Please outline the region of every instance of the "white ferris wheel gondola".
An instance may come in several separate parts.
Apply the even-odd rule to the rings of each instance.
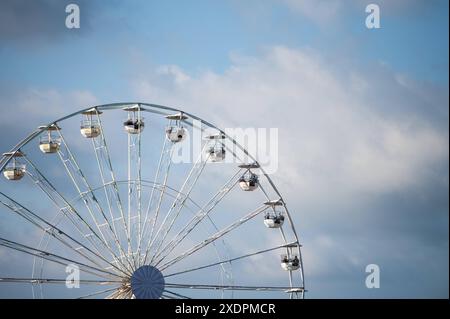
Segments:
[[[222,132],[219,133],[207,135],[204,138],[207,140],[209,140],[208,145],[206,148],[206,155],[207,157],[209,162],[220,162],[224,160],[226,155],[226,150],[223,141],[226,137]]]
[[[22,163],[20,163],[19,159],[25,155],[20,151],[16,151],[14,152],[9,152],[3,153],[3,156],[12,158],[10,162],[3,168],[3,173],[4,177],[8,180],[12,180],[16,181],[22,179],[25,174],[26,170],[26,165]]]
[[[266,227],[271,228],[278,228],[282,227],[283,224],[285,219],[283,212],[278,210],[277,207],[282,206],[283,206],[283,202],[280,200],[273,200],[265,203],[265,205],[270,206],[269,210],[265,213],[264,219],[264,223]]]
[[[293,244],[289,245],[286,248],[286,254],[281,255],[281,265],[282,269],[283,269],[290,272],[295,271],[301,269],[301,261],[299,256],[300,246],[297,242]]]
[[[284,270],[288,271],[292,271],[297,270],[300,268],[300,262],[298,256],[293,256],[281,255],[281,266]]]
[[[128,117],[126,121],[124,121],[123,125],[126,132],[130,134],[139,134],[144,130],[145,126],[144,119],[141,115],[141,113],[144,109],[139,105],[134,105],[132,106],[124,107],[123,110],[127,112],[128,112]]]
[[[40,126],[39,129],[45,132],[40,138],[39,143],[39,147],[41,151],[45,154],[52,154],[58,152],[60,148],[61,142],[61,138],[58,137],[53,133],[61,131],[59,126],[55,124],[53,124],[49,126]]]
[[[80,129],[81,134],[85,137],[88,138],[94,138],[98,137],[101,133],[101,128],[98,117],[103,113],[95,108],[93,108],[82,112],[82,114],[84,118],[81,122]],[[96,118],[93,117],[96,116]]]
[[[242,164],[238,167],[246,169],[246,171],[239,179],[239,184],[240,188],[244,191],[253,191],[257,189],[258,187],[259,180],[258,176],[251,171],[251,169],[254,169],[259,168],[259,164],[255,163],[251,163],[253,164]]]
[[[283,214],[280,212],[269,212],[265,214],[264,221],[265,226],[269,228],[280,228],[283,224],[285,219]]]
[[[166,128],[166,135],[167,139],[173,143],[178,143],[182,141],[186,138],[187,132],[187,131],[181,124],[181,122],[186,120],[189,118],[181,112],[175,114],[167,115],[166,118],[170,121],[169,124]]]

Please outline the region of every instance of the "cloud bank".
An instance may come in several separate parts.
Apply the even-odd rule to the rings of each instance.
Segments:
[[[448,228],[441,225],[448,222],[448,91],[444,88],[416,82],[380,63],[363,69],[356,68],[337,71],[335,66],[312,49],[298,50],[280,46],[268,48],[261,57],[233,56],[231,66],[223,73],[205,71],[195,75],[183,71],[179,66],[171,65],[147,69],[135,76],[131,83],[136,96],[141,100],[182,107],[223,127],[279,127],[279,170],[273,177],[295,216],[298,229],[303,236],[306,273],[313,295],[329,297],[351,296],[356,290],[363,296],[407,297],[412,296],[448,296],[448,280],[442,280],[443,276],[448,278]],[[371,292],[364,287],[364,267],[370,263],[378,263],[391,280],[385,291]],[[424,289],[410,290],[409,276],[400,275],[406,270],[424,279],[415,285]],[[422,265],[432,262],[438,273],[424,272],[422,267],[410,265],[413,259]],[[343,293],[338,289],[344,287],[353,293]]]

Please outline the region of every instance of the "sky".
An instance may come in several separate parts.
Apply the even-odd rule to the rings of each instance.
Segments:
[[[342,0],[154,1],[134,0],[130,1],[0,0],[0,124],[2,149],[7,150],[37,126],[91,105],[127,101],[139,101],[179,107],[224,128],[241,127],[278,128],[278,170],[271,175],[291,210],[303,249],[306,284],[309,298],[448,298],[449,276],[448,252],[449,182],[448,1],[401,0],[389,1]],[[365,8],[370,2],[380,5],[381,29],[367,29]],[[67,29],[65,8],[68,3],[78,3],[81,12],[80,29]],[[380,289],[367,289],[365,267],[369,264],[379,264],[381,277]]]

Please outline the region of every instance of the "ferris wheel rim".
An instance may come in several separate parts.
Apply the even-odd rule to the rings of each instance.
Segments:
[[[294,236],[297,250],[300,260],[301,265],[300,269],[301,273],[301,281],[305,287],[303,260],[301,257],[301,247],[298,235],[290,213],[282,196],[271,178],[266,172],[258,163],[257,159],[251,154],[232,137],[228,135],[225,131],[219,128],[215,125],[189,112],[176,108],[157,104],[141,102],[118,102],[116,103],[100,104],[95,106],[91,106],[77,111],[59,118],[58,119],[40,127],[32,132],[18,143],[6,154],[0,159],[0,171],[2,171],[11,160],[16,152],[20,151],[25,146],[34,140],[45,130],[52,126],[81,114],[90,110],[96,110],[96,112],[101,113],[101,111],[124,109],[124,107],[132,105],[137,105],[141,111],[148,111],[154,113],[158,113],[162,115],[169,115],[158,110],[162,110],[168,112],[178,112],[187,116],[192,119],[197,120],[208,127],[216,130],[240,149],[250,159],[255,163],[259,165],[259,169],[279,198],[282,204]],[[153,110],[141,109],[141,107],[148,107]],[[285,243],[288,242],[284,238]]]

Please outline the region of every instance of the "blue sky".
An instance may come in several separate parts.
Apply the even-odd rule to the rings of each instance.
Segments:
[[[339,61],[369,65],[381,60],[396,70],[417,78],[445,85],[448,81],[448,29],[446,20],[448,5],[445,1],[433,1],[429,4],[418,1],[406,2],[402,5],[387,5],[382,12],[382,29],[369,32],[361,21],[365,20],[364,1],[354,1],[342,6],[330,26],[300,13],[282,1],[250,1],[243,3],[236,1],[192,1],[181,4],[175,1],[160,2],[136,0],[128,3],[117,1],[107,5],[96,3],[88,5],[81,16],[83,28],[79,30],[63,30],[56,19],[48,34],[38,29],[28,35],[24,34],[13,40],[13,46],[3,44],[2,49],[2,60],[9,58],[9,62],[3,66],[3,76],[11,80],[24,81],[34,85],[52,85],[62,77],[66,78],[64,86],[78,88],[81,81],[89,88],[112,77],[119,81],[130,62],[126,57],[134,50],[140,50],[149,62],[155,64],[177,64],[189,73],[207,69],[222,72],[230,65],[230,54],[254,55],[267,46],[284,45],[294,48],[304,48],[311,47],[325,53],[329,60],[338,55]],[[85,74],[96,69],[99,79],[89,77],[93,83],[86,82]],[[51,71],[47,67],[50,62],[55,66]],[[30,32],[34,26],[30,24]]]
[[[391,1],[340,0],[186,1],[70,1],[79,4],[81,12],[81,29],[68,29],[64,26],[66,1],[22,1],[0,0],[0,103],[4,116],[0,121],[1,132],[14,141],[2,139],[2,147],[7,148],[37,125],[91,104],[133,100],[179,106],[225,127],[239,126],[278,127],[280,131],[280,170],[273,176],[296,215],[305,250],[305,266],[311,297],[448,297],[448,37],[448,1],[401,0]],[[386,279],[378,291],[363,287],[364,265],[378,262]],[[380,4],[382,28],[370,30],[365,27],[365,6],[372,2]],[[13,126],[7,118],[18,113],[27,115],[21,126]],[[410,277],[420,278],[411,283]]]

